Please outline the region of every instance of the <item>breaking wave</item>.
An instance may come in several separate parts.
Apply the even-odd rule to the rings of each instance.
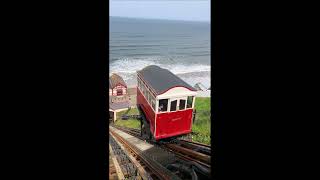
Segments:
[[[156,65],[161,67],[162,68],[168,69],[175,74],[181,74],[195,72],[205,72],[210,71],[210,65],[198,64],[195,63],[191,64],[180,64],[169,59],[163,60],[163,58],[122,58],[124,59],[117,60],[110,63],[110,73],[136,73],[136,71],[140,70],[147,66],[152,65]]]
[[[193,86],[195,83],[200,82],[209,85],[210,83],[210,65],[191,63],[187,64],[187,62],[183,63],[180,59],[175,59],[159,57],[151,57],[149,58],[122,58],[114,61],[110,63],[110,76],[112,73],[116,73],[123,77],[124,80],[130,85],[134,85],[136,82],[136,72],[142,69],[147,66],[152,65],[156,65],[162,68],[168,69],[173,73],[177,75],[188,83]]]

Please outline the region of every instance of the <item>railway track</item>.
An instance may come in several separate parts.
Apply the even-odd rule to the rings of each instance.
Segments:
[[[196,171],[200,174],[207,178],[211,178],[211,171],[210,173],[211,165],[211,147],[207,145],[187,140],[176,139],[165,142],[166,141],[156,142],[150,141],[145,139],[141,137],[141,133],[140,130],[136,129],[117,126],[113,125],[113,127],[125,132],[142,140],[145,140],[152,144],[160,147],[172,153],[173,153],[179,158],[187,162],[187,164],[192,166],[195,167]]]
[[[137,172],[138,168],[138,166],[126,152],[120,144],[118,144],[114,138],[110,136],[109,139],[109,148],[112,165],[109,169],[109,179],[143,179],[140,174],[142,173]]]
[[[134,146],[125,139],[118,134],[111,130],[110,133],[113,143],[117,143],[127,155],[130,159],[132,165],[134,166],[130,166],[130,165],[129,161],[124,161],[124,164],[131,167],[131,168],[128,169],[134,169],[130,171],[127,171],[126,168],[121,169],[123,170],[130,173],[126,173],[126,176],[123,176],[127,179],[142,179],[147,180],[152,179],[159,180],[157,179],[164,180],[170,180],[168,179],[176,180],[180,180],[183,178],[180,178],[175,174],[170,171],[158,163],[153,159],[149,157]]]

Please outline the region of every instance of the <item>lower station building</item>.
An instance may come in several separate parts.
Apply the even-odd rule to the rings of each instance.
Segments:
[[[117,74],[112,74],[109,78],[109,119],[110,121],[114,121],[118,118],[116,116],[117,112],[123,111],[126,110],[132,106],[132,102],[131,104],[132,98],[130,93],[129,95],[130,89],[129,91],[127,85],[124,81],[122,77]]]

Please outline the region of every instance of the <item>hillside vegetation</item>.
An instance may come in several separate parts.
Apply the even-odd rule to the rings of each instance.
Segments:
[[[123,126],[131,128],[140,129],[140,120],[130,118],[127,120],[123,120],[122,121],[121,116],[126,113],[129,115],[135,115],[139,114],[139,112],[137,108],[133,108],[128,111],[127,110],[123,111],[117,113],[117,119],[115,123],[115,125]]]
[[[193,131],[192,136],[192,140],[195,141],[206,144],[211,144],[211,111],[210,107],[211,107],[210,97],[197,97],[195,102],[196,116],[195,123],[193,124],[192,131]]]

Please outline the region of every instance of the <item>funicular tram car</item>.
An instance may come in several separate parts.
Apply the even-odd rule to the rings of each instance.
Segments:
[[[196,93],[196,89],[195,89],[168,70],[154,65],[150,65],[137,72],[137,80],[138,84],[137,93],[137,105],[144,118],[143,119],[141,125],[141,131],[143,135],[150,139],[157,140],[174,137],[191,133],[192,129],[192,124],[194,105]]]

